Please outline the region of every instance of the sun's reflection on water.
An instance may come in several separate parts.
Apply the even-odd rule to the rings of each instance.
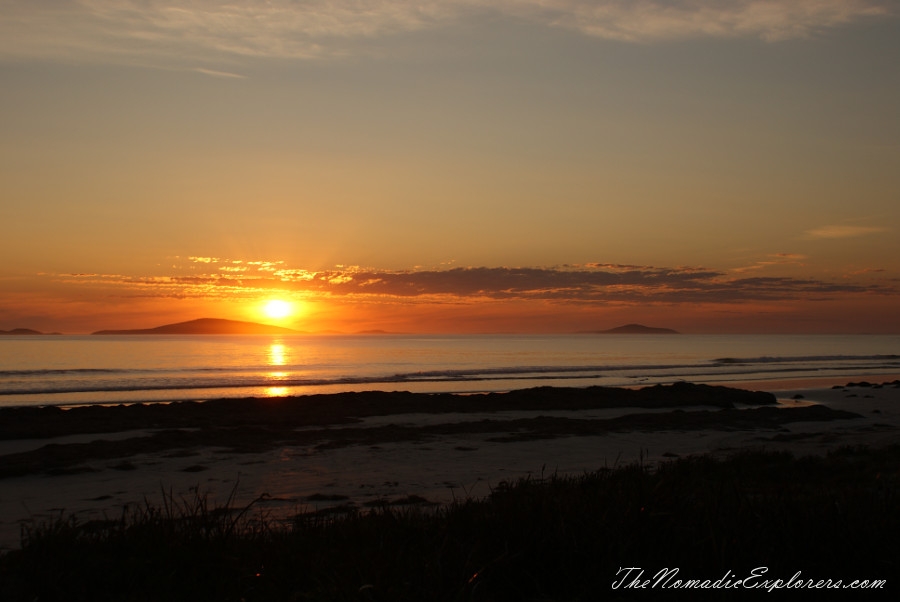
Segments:
[[[283,343],[277,342],[270,345],[268,352],[268,362],[270,367],[280,367],[286,365],[288,358],[288,349]],[[288,395],[288,387],[282,386],[270,386],[265,389],[265,395],[268,397],[283,397]],[[273,370],[267,374],[269,380],[278,381],[282,381],[287,379],[289,375],[288,371],[280,370]]]
[[[287,347],[281,343],[272,343],[269,348],[269,365],[274,366],[284,366],[287,360]]]

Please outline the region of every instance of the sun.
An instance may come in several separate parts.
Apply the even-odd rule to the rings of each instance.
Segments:
[[[292,303],[282,300],[274,299],[269,301],[264,305],[263,310],[266,316],[272,319],[282,319],[288,317],[293,311]]]

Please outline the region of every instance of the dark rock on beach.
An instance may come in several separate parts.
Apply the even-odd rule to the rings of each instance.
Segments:
[[[170,454],[201,448],[225,449],[232,453],[255,453],[283,446],[323,449],[431,440],[459,436],[478,436],[498,443],[569,437],[601,436],[612,432],[639,432],[774,429],[791,422],[857,418],[856,414],[815,406],[777,409],[772,394],[688,383],[680,383],[636,389],[592,387],[582,389],[545,387],[508,392],[471,395],[370,392],[263,399],[250,398],[164,404],[77,407],[65,410],[53,407],[0,408],[0,439],[49,438],[65,435],[135,431],[133,436],[108,440],[101,437],[87,442],[48,443],[39,449],[0,456],[0,478],[37,473],[66,474],[74,470],[92,470],[90,462],[112,463],[143,453]],[[454,413],[456,418],[445,422],[414,424],[402,420],[384,425],[363,423],[364,417]],[[606,418],[550,415],[554,411],[590,410],[595,409],[622,409],[621,413]],[[458,414],[472,414],[471,420],[459,420]],[[530,417],[521,411],[549,413]],[[484,412],[495,414],[485,419]]]
[[[737,405],[758,406],[775,405],[778,401],[771,393],[681,382],[635,389],[596,386],[583,388],[540,387],[507,392],[465,395],[370,391],[277,398],[220,399],[203,402],[178,402],[166,404],[137,404],[110,406],[88,405],[64,409],[54,406],[0,408],[0,439],[43,438],[82,433],[104,433],[138,429],[203,428],[246,426],[288,426],[292,428],[350,423],[366,417],[411,413],[483,412],[541,410],[579,410],[630,407],[651,409],[702,406],[733,408]]]

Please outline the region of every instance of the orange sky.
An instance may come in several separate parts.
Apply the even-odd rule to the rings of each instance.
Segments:
[[[387,271],[347,267],[313,272],[289,267],[285,263],[197,257],[177,260],[176,266],[154,275],[82,274],[42,274],[27,279],[30,288],[7,296],[9,307],[26,307],[33,317],[17,320],[42,329],[78,333],[104,328],[146,327],[204,317],[222,317],[279,324],[307,332],[384,330],[394,332],[567,332],[604,329],[631,322],[659,325],[695,333],[732,332],[900,332],[896,309],[897,293],[879,277],[846,279],[837,281],[691,268],[659,268],[617,265],[588,265],[547,268],[452,268]],[[265,314],[265,303],[273,298],[290,302],[292,314],[279,319]]]
[[[894,1],[660,0],[372,1],[229,3],[212,0],[104,0],[44,3],[9,0],[0,15],[0,257],[0,330],[22,327],[71,333],[151,326],[202,317],[272,321],[259,310],[271,297],[294,301],[295,312],[280,322],[303,331],[503,332],[571,332],[638,322],[690,332],[900,332],[900,144],[900,13]]]

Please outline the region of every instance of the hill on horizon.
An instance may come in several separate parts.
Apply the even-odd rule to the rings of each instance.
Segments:
[[[677,331],[669,328],[650,327],[639,324],[629,324],[606,330],[590,331],[585,332],[588,334],[681,334]]]
[[[14,335],[19,336],[32,335],[36,335],[55,334],[57,333],[46,333],[39,331],[27,328],[17,328],[10,330],[0,330],[0,335]]]
[[[172,334],[206,335],[225,334],[301,334],[300,331],[278,326],[241,321],[211,318],[202,318],[193,320],[146,329],[106,330],[97,331],[91,334],[97,335]]]

